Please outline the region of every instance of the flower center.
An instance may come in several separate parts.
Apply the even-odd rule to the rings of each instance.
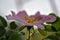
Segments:
[[[25,17],[25,21],[29,23],[32,23],[33,24],[37,22],[37,18],[33,19],[31,18]]]

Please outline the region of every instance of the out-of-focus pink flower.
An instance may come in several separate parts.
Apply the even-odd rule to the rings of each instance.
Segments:
[[[45,29],[45,26],[44,28],[43,23],[50,22],[54,22],[56,19],[56,17],[51,15],[49,16],[44,15],[40,15],[40,14],[39,10],[35,15],[29,16],[27,15],[26,11],[22,10],[24,11],[19,11],[16,15],[14,11],[11,11],[12,15],[10,15],[6,16],[8,20],[15,20],[21,23],[26,26],[31,26],[35,25],[39,28],[41,29]]]

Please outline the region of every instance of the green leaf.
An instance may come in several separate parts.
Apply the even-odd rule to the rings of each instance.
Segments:
[[[45,30],[49,32],[55,32],[57,30],[51,25],[45,25],[46,30],[45,28]]]
[[[3,38],[2,36],[0,40],[6,40],[6,37],[4,35]]]
[[[25,35],[25,33],[23,32],[20,33],[23,35]]]
[[[0,17],[0,23],[3,27],[7,27],[7,22],[1,15]]]
[[[56,35],[60,37],[60,31],[59,31],[55,33],[57,34]]]
[[[52,35],[51,35],[46,38],[44,39],[47,40],[59,40],[56,36]]]
[[[11,36],[16,32],[9,30],[5,33],[6,39],[7,40],[9,40],[7,39]]]
[[[19,29],[19,31],[22,31],[25,27],[26,26],[21,26]]]
[[[44,36],[48,35],[47,34],[47,31],[39,29],[37,30]]]
[[[24,36],[21,34],[15,33],[14,35],[10,36],[8,40],[24,40]]]
[[[45,28],[45,30],[48,31],[53,31],[52,28],[53,27],[49,25],[45,25],[46,30]]]
[[[15,22],[14,21],[10,23],[10,29],[14,30],[14,28],[15,30],[17,26]]]
[[[0,28],[0,37],[4,35],[6,31],[1,25]]]
[[[55,33],[57,31],[55,27],[52,26],[52,29]]]
[[[55,22],[52,24],[54,28],[58,31],[60,31],[60,18],[58,16],[56,21],[57,22]]]
[[[40,33],[34,32],[35,33],[31,36],[31,40],[41,40],[41,36]]]
[[[56,17],[55,13],[49,13],[51,14],[48,14]]]

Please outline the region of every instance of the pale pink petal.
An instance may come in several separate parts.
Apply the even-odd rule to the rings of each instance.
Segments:
[[[9,20],[11,20],[15,19],[16,15],[14,11],[11,11],[12,15],[9,15],[5,17]]]
[[[11,11],[13,17],[14,16],[16,15],[14,11]]]
[[[18,16],[18,14],[16,15],[14,11],[11,11],[12,15],[9,15],[5,17],[9,20],[15,20],[19,22],[23,25],[29,26],[33,26],[33,24],[27,22],[22,18],[23,15],[23,17],[27,17],[25,13],[26,12],[20,12]],[[20,16],[21,16],[21,17],[20,17]]]
[[[14,19],[16,15],[14,11],[11,11],[12,15],[9,15],[5,17],[9,20],[13,20]]]
[[[25,13],[27,12],[23,10],[23,11],[18,12],[17,16],[23,19],[26,17],[28,17],[27,13]]]
[[[35,19],[36,17],[39,21],[41,18],[41,16],[39,10],[34,16]]]
[[[9,15],[5,17],[9,20],[15,20],[22,23],[26,24],[25,20],[19,18],[19,17]]]
[[[41,29],[44,30],[45,28],[42,24],[38,23],[37,22],[36,26]]]
[[[42,17],[40,21],[41,23],[48,22],[52,22],[56,21],[56,17],[54,16],[50,16],[42,15]]]
[[[5,17],[9,20],[13,20],[15,18],[13,16],[9,15]]]

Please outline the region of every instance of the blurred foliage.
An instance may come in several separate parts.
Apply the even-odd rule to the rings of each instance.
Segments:
[[[19,31],[22,31],[25,27],[26,26],[21,26],[19,29]]]
[[[47,35],[47,31],[43,30],[42,30],[38,28],[38,30],[40,33],[41,34],[45,36]]]
[[[46,38],[43,40],[60,40],[56,37],[58,36],[53,35],[51,35]]]
[[[7,27],[7,21],[5,20],[6,19],[1,16],[0,17],[0,25],[4,26],[2,27]]]
[[[57,33],[56,31],[56,36],[60,37],[60,31],[58,31]]]
[[[24,38],[22,34],[16,33],[12,35],[7,39],[10,40],[24,40]]]
[[[56,21],[57,22],[55,22],[52,24],[54,28],[58,31],[60,31],[60,18],[58,16]]]

